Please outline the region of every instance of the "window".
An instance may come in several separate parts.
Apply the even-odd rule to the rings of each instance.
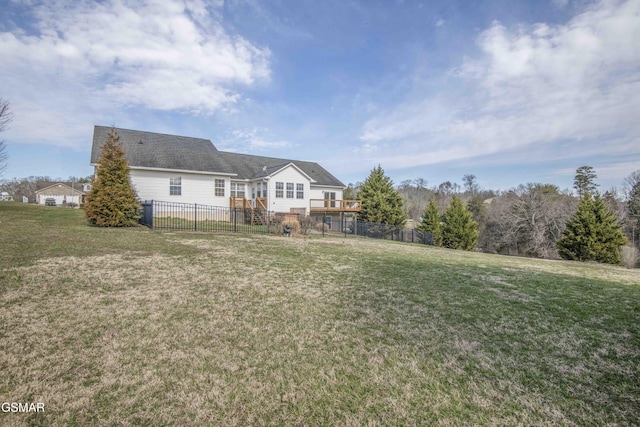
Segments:
[[[225,195],[225,180],[223,179],[215,179],[215,196],[224,197]]]
[[[181,194],[181,177],[179,176],[177,177],[171,177],[170,180],[170,195],[175,195],[180,196]]]
[[[294,183],[287,183],[287,198],[294,198]]]
[[[299,199],[304,199],[304,184],[296,184],[297,189],[296,194],[296,198]]]
[[[330,208],[335,208],[336,206],[336,193],[334,192],[325,192],[325,208],[332,207]]]
[[[231,188],[230,193],[231,191],[231,196],[236,197],[234,196],[241,197],[245,197],[245,184],[243,183],[239,183],[231,182]]]
[[[276,182],[276,198],[283,198],[284,196],[284,183],[282,182]]]

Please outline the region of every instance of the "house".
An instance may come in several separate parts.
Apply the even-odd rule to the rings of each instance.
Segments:
[[[210,140],[126,129],[115,128],[129,164],[131,181],[141,200],[153,200],[217,206],[241,207],[279,213],[291,213],[303,215],[341,215],[347,212],[356,212],[360,210],[360,201],[342,201],[345,185],[319,164],[314,162],[275,158],[219,151]],[[97,167],[103,146],[112,127],[95,126],[90,164]]]
[[[60,182],[40,181],[36,183],[35,197],[37,204],[45,204],[47,199],[55,199],[55,204],[58,206],[68,205],[78,207],[84,204],[86,195],[91,189],[91,184],[86,183],[68,182]]]

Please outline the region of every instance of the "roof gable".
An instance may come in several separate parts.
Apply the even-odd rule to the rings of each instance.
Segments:
[[[299,173],[305,177],[312,183],[316,182],[292,161],[288,163],[283,165],[276,166],[269,168],[265,167],[263,170],[264,174],[265,174],[264,177],[272,177],[289,168],[293,168],[299,172]],[[263,176],[259,176],[258,178],[262,178]]]
[[[68,188],[68,189],[79,193],[84,194],[84,191],[82,191],[82,183],[61,182],[39,181],[36,184],[36,188],[35,193],[41,193],[49,190],[56,187],[62,186]]]

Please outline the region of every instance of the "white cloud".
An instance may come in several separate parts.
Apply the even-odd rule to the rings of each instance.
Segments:
[[[238,129],[231,131],[221,142],[221,147],[218,148],[234,152],[235,151],[250,153],[264,151],[268,152],[274,150],[291,147],[292,145],[290,142],[269,137],[269,130],[265,128],[253,128],[249,129]]]
[[[15,103],[16,125],[21,123],[26,127],[42,117],[45,110],[60,113],[62,120],[82,116],[82,120],[109,114],[100,109],[106,106],[120,108],[124,106],[202,114],[208,114],[222,110],[232,110],[241,98],[241,89],[270,79],[270,51],[227,31],[220,22],[218,5],[197,0],[126,2],[121,0],[93,1],[58,0],[40,3],[29,10],[33,32],[24,29],[0,33],[0,80],[12,84],[3,90],[5,98],[21,100]],[[34,104],[36,109],[19,110],[21,105]],[[93,100],[87,109],[86,99]]]
[[[406,167],[503,152],[507,150],[525,150],[542,146],[547,149],[532,149],[529,161],[540,161],[570,152],[578,156],[587,151],[596,155],[637,153],[640,145],[640,122],[637,118],[640,107],[640,50],[637,43],[640,38],[640,0],[619,1],[605,0],[593,5],[564,25],[535,24],[509,29],[496,22],[476,39],[481,56],[476,59],[468,59],[449,76],[449,83],[440,95],[406,103],[373,118],[365,124],[361,137],[370,154],[373,143],[380,148],[379,158],[392,167]],[[554,152],[554,146],[562,146],[563,153]],[[390,147],[394,148],[391,155],[384,150]]]

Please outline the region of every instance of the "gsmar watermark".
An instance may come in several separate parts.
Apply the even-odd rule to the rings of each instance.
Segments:
[[[27,402],[22,403],[18,402],[3,402],[1,405],[1,411],[4,413],[30,413],[35,412],[37,413],[45,411],[45,404],[38,402],[39,403]]]

